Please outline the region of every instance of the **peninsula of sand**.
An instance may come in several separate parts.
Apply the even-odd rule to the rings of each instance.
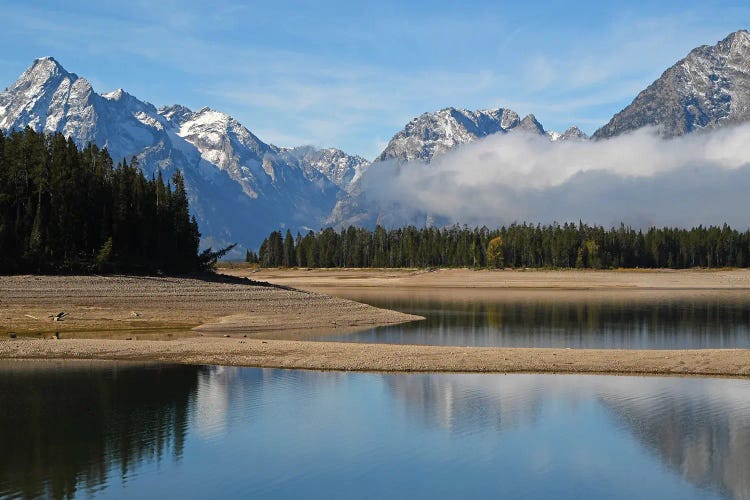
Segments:
[[[531,348],[485,348],[442,346],[373,344],[315,341],[320,335],[341,334],[383,325],[422,320],[417,316],[370,306],[343,297],[416,295],[462,297],[491,296],[499,300],[540,295],[557,300],[652,300],[662,297],[686,297],[716,295],[728,298],[750,295],[750,270],[629,271],[322,270],[260,270],[232,267],[219,270],[224,274],[199,278],[108,276],[22,276],[0,277],[0,359],[63,359],[144,361],[307,369],[410,372],[415,371],[658,374],[750,377],[750,349],[646,350]]]

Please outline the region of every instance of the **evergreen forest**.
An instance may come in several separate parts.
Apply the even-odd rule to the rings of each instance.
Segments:
[[[395,267],[554,268],[688,268],[747,267],[750,263],[750,231],[739,232],[725,225],[686,229],[653,227],[644,231],[622,225],[607,229],[580,223],[545,225],[516,224],[492,230],[485,227],[471,228],[464,226],[417,228],[412,226],[388,230],[378,226],[374,231],[353,226],[337,231],[331,228],[292,237],[290,230],[273,232],[263,241],[258,253],[247,252],[246,261],[259,263],[262,267]]]
[[[165,184],[160,171],[156,178],[146,179],[135,159],[114,164],[106,149],[91,145],[81,148],[61,134],[46,135],[27,128],[4,135],[0,131],[0,273],[58,273],[79,272],[188,273],[198,271],[217,254],[209,252],[198,255],[200,235],[196,221],[190,215],[183,177],[179,171]]]

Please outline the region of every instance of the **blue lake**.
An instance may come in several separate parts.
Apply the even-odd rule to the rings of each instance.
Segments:
[[[212,498],[275,497],[336,498],[444,498],[467,497],[538,498],[749,498],[750,489],[750,380],[734,379],[526,375],[421,374],[398,375],[184,366],[40,364],[1,362],[0,371],[0,497]]]
[[[320,340],[375,343],[473,346],[482,347],[559,347],[584,348],[665,349],[750,348],[750,296],[733,293],[708,292],[688,298],[669,298],[669,293],[647,294],[630,293],[627,298],[605,295],[580,297],[582,292],[522,294],[505,293],[500,298],[491,295],[464,299],[460,297],[408,294],[402,293],[383,293],[358,295],[350,292],[346,297],[380,307],[424,316],[427,320],[363,330],[352,334],[330,334]]]

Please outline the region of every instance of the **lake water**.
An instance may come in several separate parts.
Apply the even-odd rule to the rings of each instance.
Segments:
[[[397,375],[182,366],[57,366],[2,362],[0,374],[0,497],[239,498],[251,496],[322,498],[444,498],[467,497],[516,498],[750,498],[750,380],[740,380],[585,376],[428,374]]]
[[[500,298],[490,296],[461,300],[447,296],[439,297],[399,294],[391,296],[350,294],[346,297],[380,307],[424,316],[427,320],[371,329],[351,334],[333,334],[321,340],[378,343],[475,346],[488,347],[559,347],[582,348],[663,349],[750,348],[750,296],[708,293],[689,298],[673,299],[634,294],[629,298],[586,295],[586,300],[577,299],[575,292],[566,297],[556,293],[525,295],[519,299],[507,294]]]

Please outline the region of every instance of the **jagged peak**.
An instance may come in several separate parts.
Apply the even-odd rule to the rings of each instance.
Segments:
[[[57,60],[50,56],[35,59],[30,67],[26,69],[23,73],[11,88],[27,87],[33,84],[42,84],[51,80],[61,80],[66,77],[72,80],[77,80],[78,76],[67,71]]]
[[[500,118],[502,121],[502,128],[507,129],[512,128],[519,123],[519,117],[517,113],[511,109],[502,107],[471,110],[464,108],[458,108],[450,106],[433,111],[424,112],[420,115],[413,118],[409,123],[416,123],[425,119],[447,115],[456,118],[458,115],[472,119],[476,119],[482,116],[486,116],[494,118]]]
[[[746,55],[747,51],[750,46],[750,33],[746,30],[740,30],[730,35],[725,39],[725,43],[729,44],[729,49],[730,53],[738,53],[741,55]]]
[[[543,135],[546,133],[542,125],[536,118],[534,114],[528,114],[521,120],[517,127],[522,130],[535,131]]]
[[[741,29],[734,32],[729,35],[725,38],[725,41],[733,41],[737,40],[750,41],[750,32],[745,29]]]
[[[566,140],[585,140],[589,139],[589,136],[579,128],[576,126],[571,126],[562,134],[562,138]]]
[[[599,140],[648,126],[656,127],[660,136],[667,138],[683,135],[694,131],[717,127],[723,124],[750,120],[750,109],[747,105],[750,76],[750,31],[743,29],[731,33],[713,45],[702,45],[690,51],[686,56],[664,71],[660,77],[639,93],[631,103],[611,118],[609,122],[595,132],[593,138]]]
[[[180,124],[195,113],[189,108],[183,105],[177,104],[172,105],[168,105],[158,108],[157,113],[172,122]]]
[[[420,119],[426,118],[442,114],[450,113],[457,110],[452,107],[448,107],[437,110],[424,112],[410,120],[410,124],[415,122],[420,121]]]
[[[492,108],[480,109],[474,112],[477,113],[488,114],[492,114],[492,115],[496,114],[515,113],[514,111],[508,108],[502,107],[498,107],[496,108]]]
[[[191,114],[190,119],[204,123],[221,123],[228,126],[231,123],[240,123],[230,115],[224,112],[216,110],[207,106],[204,106]]]
[[[57,69],[61,72],[68,73],[63,67],[54,57],[50,56],[44,56],[34,60],[30,68],[33,69],[39,67],[53,67]]]
[[[102,98],[103,97],[110,100],[121,100],[123,97],[132,96],[126,92],[121,88],[120,88],[108,93],[102,94]]]
[[[188,107],[180,104],[172,104],[170,105],[165,105],[158,108],[159,114],[179,112],[192,113],[194,112]]]
[[[574,125],[565,130],[564,135],[573,136],[571,135],[586,136],[588,135],[584,132],[578,127]]]
[[[508,108],[501,107],[472,110],[464,108],[446,107],[436,111],[423,113],[421,116],[444,113],[458,113],[466,115],[500,115],[510,113],[516,114],[515,112]]]
[[[565,141],[584,141],[589,139],[589,136],[579,128],[576,126],[571,126],[562,133],[555,131],[545,131],[546,134],[552,142]]]
[[[224,115],[227,114],[214,109],[208,106],[203,106],[195,112],[195,114],[216,113]]]
[[[750,31],[743,29],[729,34],[723,39],[719,41],[714,45],[709,45],[705,44],[697,47],[690,51],[689,54],[675,65],[683,64],[697,56],[699,57],[708,53],[715,53],[727,55],[740,51],[746,51],[748,46],[750,46]],[[673,68],[668,68],[667,71]]]
[[[133,111],[144,111],[150,113],[156,113],[157,111],[155,107],[150,103],[141,100],[121,88],[119,88],[111,92],[100,95],[101,97],[109,101],[118,103]],[[84,81],[86,79],[81,78],[77,82]]]
[[[367,162],[367,160],[358,155],[352,155],[340,149],[332,147],[324,148],[320,148],[310,144],[307,144],[289,148],[279,148],[279,150],[290,153],[294,155],[315,155],[322,156],[326,155],[336,157],[341,157],[352,158],[359,162]]]

